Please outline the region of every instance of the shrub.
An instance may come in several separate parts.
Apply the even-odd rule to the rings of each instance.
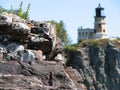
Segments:
[[[65,52],[74,51],[76,51],[76,46],[72,45],[68,46],[64,46],[64,48]]]
[[[78,42],[78,44],[83,42],[83,39],[80,39]]]
[[[96,46],[100,45],[100,41],[98,40],[89,40],[87,41],[89,45],[93,47],[98,47]]]

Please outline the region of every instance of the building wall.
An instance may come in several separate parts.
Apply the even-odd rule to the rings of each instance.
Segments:
[[[101,23],[105,23],[105,18],[97,17],[95,17],[95,23],[97,24]]]
[[[85,28],[82,28],[78,29],[78,42],[80,39],[85,40],[92,38],[93,38],[93,35],[94,29]]]
[[[106,27],[105,16],[101,17],[95,17],[95,21],[94,26],[95,31],[94,36],[93,34],[94,39],[98,39],[109,38],[107,36]]]
[[[107,34],[105,33],[98,32],[100,33],[95,33],[93,36],[94,39],[101,39],[108,38]]]
[[[105,33],[106,33],[106,28],[105,17],[95,17],[95,24],[94,22],[95,33],[100,33],[98,32]]]

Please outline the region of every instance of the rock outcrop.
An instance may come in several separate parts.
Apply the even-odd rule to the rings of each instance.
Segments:
[[[6,90],[10,89],[15,90],[48,90],[83,90],[83,85],[80,84],[80,82],[76,82],[75,84],[75,80],[73,81],[69,75],[65,72],[70,69],[64,70],[64,66],[59,63],[52,61],[46,61],[46,62],[41,61],[38,63],[34,63],[36,62],[29,63],[13,61],[3,61],[1,62],[0,63],[0,89]],[[81,81],[81,77],[79,77],[79,73],[77,71],[73,71],[75,72],[73,74],[77,75],[79,79],[79,81]],[[71,68],[71,71],[75,69],[73,69]]]
[[[62,46],[60,45],[58,41],[57,42],[58,38],[56,35],[56,31],[55,26],[50,24],[50,23],[45,22],[31,21],[27,21],[13,14],[9,14],[5,12],[1,14],[0,15],[0,90],[86,90],[86,88],[84,84],[82,84],[82,78],[78,71],[74,69],[65,67],[65,59]]]
[[[87,89],[88,90],[120,90],[120,50],[115,47],[113,43],[109,41],[105,46],[102,46],[102,45],[98,47],[94,46],[90,46],[88,45],[81,48],[80,48],[76,51],[69,52],[69,65],[77,69],[81,75],[82,79],[83,79],[83,83],[86,85]]]
[[[29,60],[30,60],[29,56],[33,60],[38,57],[35,57],[37,52],[35,52],[41,50],[43,55],[45,55],[45,56],[48,60],[49,58],[50,53],[56,49],[59,44],[59,42],[57,42],[56,30],[54,25],[50,25],[52,24],[46,22],[32,21],[27,21],[13,14],[9,14],[5,12],[4,12],[0,14],[0,38],[1,44],[0,42],[0,47],[2,50],[3,54],[8,55],[3,59],[10,59],[10,57],[10,56],[15,59],[19,58],[20,60],[24,60],[24,56],[28,56]],[[8,56],[9,58],[7,58]]]

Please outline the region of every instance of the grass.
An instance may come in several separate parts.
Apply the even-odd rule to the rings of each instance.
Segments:
[[[108,42],[112,42],[116,48],[120,49],[120,39],[111,40],[109,39],[100,39],[94,40],[96,39],[92,40],[94,39],[91,39],[87,40],[78,40],[80,41],[76,44],[71,45],[67,46],[64,47],[65,52],[70,51],[75,51],[79,48],[80,50],[80,48],[88,46],[89,48],[89,46],[94,47],[104,46],[105,48],[107,46]]]
[[[119,49],[120,49],[120,39],[116,39],[111,42],[113,42],[115,47]]]
[[[72,51],[76,51],[77,49],[75,43],[74,45],[64,46],[64,48],[65,52]]]
[[[102,46],[106,46],[108,41],[110,41],[108,39],[104,39],[94,40],[96,39],[92,40],[94,39],[88,39],[90,40],[85,40],[81,42],[80,42],[76,45],[79,47],[84,47],[85,45],[85,44],[89,46],[95,47]]]

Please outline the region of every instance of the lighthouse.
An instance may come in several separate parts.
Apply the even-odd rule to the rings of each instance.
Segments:
[[[94,24],[94,39],[100,39],[107,38],[106,25],[106,21],[105,20],[106,16],[104,14],[104,9],[105,8],[101,7],[100,3],[97,8],[95,10],[95,14],[96,14],[94,18],[95,19]]]
[[[94,27],[93,25],[94,28],[82,28],[84,27],[78,28],[78,41],[82,39],[82,40],[95,39],[101,39],[108,38],[107,34],[106,25],[106,21],[105,20],[106,16],[104,14],[104,9],[105,8],[101,7],[100,3],[97,8],[95,8],[94,24]]]

